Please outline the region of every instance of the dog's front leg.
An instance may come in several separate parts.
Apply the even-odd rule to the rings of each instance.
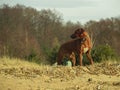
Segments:
[[[93,64],[93,60],[89,49],[86,53],[87,57],[91,64],[92,66]]]
[[[79,55],[79,61],[81,67],[82,65],[82,61],[83,57],[81,52]]]

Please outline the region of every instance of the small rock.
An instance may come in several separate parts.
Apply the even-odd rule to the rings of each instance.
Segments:
[[[98,83],[97,88],[97,90],[100,90],[101,88],[101,87]]]
[[[92,80],[92,78],[90,78],[89,77],[88,82],[91,82]]]
[[[120,84],[120,82],[113,82],[114,87],[115,86],[119,86]]]
[[[76,90],[80,90],[80,87],[77,85],[75,86]]]

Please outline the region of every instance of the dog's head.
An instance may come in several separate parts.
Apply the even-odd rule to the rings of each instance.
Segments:
[[[85,30],[83,28],[79,28],[76,30],[75,31],[71,36],[72,39],[80,37]]]

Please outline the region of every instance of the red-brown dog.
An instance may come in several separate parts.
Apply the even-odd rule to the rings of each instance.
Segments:
[[[82,53],[81,49],[82,45],[85,40],[85,38],[78,38],[76,39],[75,39],[65,43],[62,45],[61,46],[58,53],[57,62],[58,65],[61,65],[62,63],[63,58],[66,57],[70,58],[72,62],[72,66],[75,66],[76,62],[75,52],[76,53],[79,55],[80,55],[80,56],[79,56],[81,60],[81,54]],[[83,65],[81,63],[80,61],[80,65]]]
[[[88,34],[84,29],[80,28],[79,28],[76,30],[75,31],[71,36],[72,39],[79,38],[77,37],[81,38],[85,38],[85,40],[82,44],[82,46],[80,43],[81,48],[80,46],[80,54],[79,52],[80,56],[79,54],[79,61],[81,66],[82,64],[82,56],[85,52],[87,56],[87,57],[89,60],[91,64],[93,64],[93,60],[91,56],[90,52],[92,48],[92,43]]]

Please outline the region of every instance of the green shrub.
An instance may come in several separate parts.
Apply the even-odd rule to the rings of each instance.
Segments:
[[[30,62],[33,62],[38,64],[42,63],[39,56],[35,51],[35,50],[32,49],[29,55],[24,58]]]
[[[111,59],[112,61],[112,58],[116,58],[116,54],[114,50],[115,49],[113,49],[108,45],[100,45],[102,46],[95,47],[92,51],[92,55],[94,62],[99,62]]]
[[[56,58],[58,53],[59,47],[57,46],[53,48],[44,48],[44,52],[46,59],[49,63],[50,64],[52,64],[56,62]]]
[[[57,56],[59,48],[60,47],[54,47],[51,51],[49,55],[49,57],[51,64],[55,63],[56,61]]]

